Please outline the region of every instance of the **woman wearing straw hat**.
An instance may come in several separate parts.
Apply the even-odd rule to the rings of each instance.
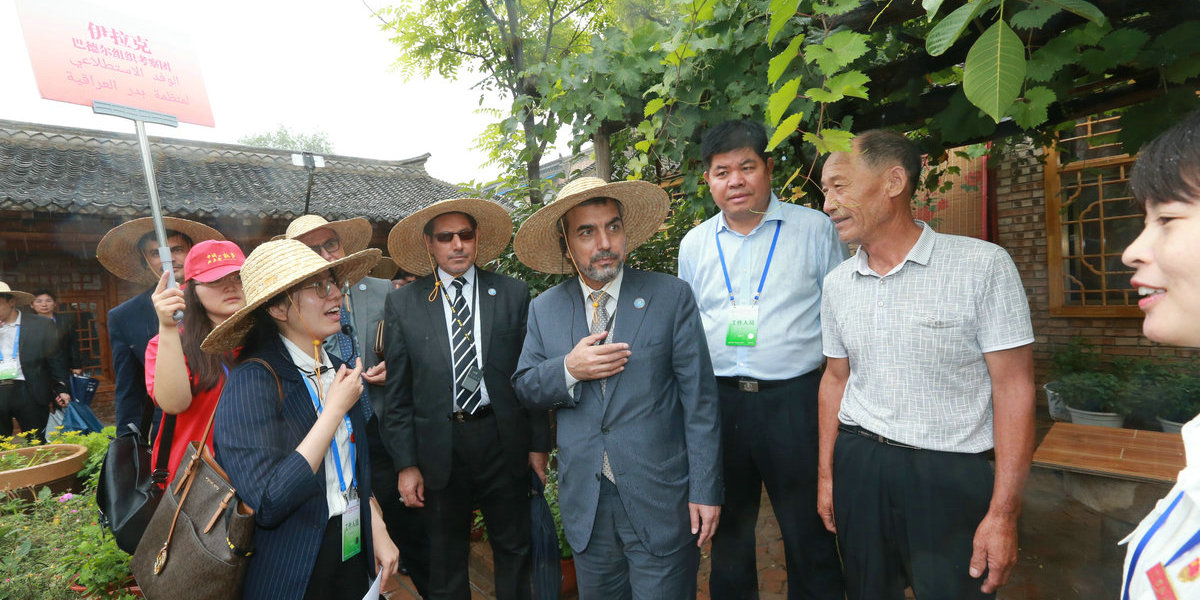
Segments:
[[[384,578],[395,574],[398,553],[388,535],[372,493],[368,447],[357,434],[363,431],[367,407],[361,401],[361,363],[351,368],[323,351],[322,341],[340,329],[341,284],[361,277],[379,260],[379,250],[366,250],[330,263],[294,239],[263,243],[248,256],[241,270],[246,305],[213,329],[201,346],[206,353],[224,353],[241,346],[240,362],[229,375],[216,410],[213,445],[216,457],[244,502],[256,511],[255,552],[248,564],[242,591],[246,599],[361,598],[377,567]]]
[[[69,374],[66,363],[58,349],[54,322],[18,307],[32,303],[33,296],[26,292],[11,289],[6,283],[0,281],[0,435],[9,436],[13,434],[12,424],[14,417],[24,431],[39,429],[39,438],[45,439],[45,429],[51,405],[66,406],[71,397],[66,393]]]
[[[152,297],[159,323],[159,334],[149,341],[146,352],[146,389],[155,403],[166,415],[153,444],[152,465],[166,464],[167,478],[160,486],[173,480],[178,466],[190,442],[201,439],[218,400],[226,373],[236,357],[236,350],[219,355],[204,353],[199,347],[210,331],[245,305],[239,272],[245,258],[240,248],[232,242],[207,240],[194,245],[184,261],[185,288],[168,288],[165,272],[161,277]],[[183,320],[177,324],[173,318],[177,311],[183,311]]]
[[[145,350],[150,339],[158,333],[158,323],[150,296],[161,273],[161,261],[152,217],[144,217],[124,223],[110,230],[98,244],[96,257],[108,271],[119,278],[148,288],[109,311],[107,322],[115,380],[114,403],[118,436],[128,434],[130,424],[138,426],[143,437],[152,433],[145,417],[151,410],[152,404],[145,388]],[[183,263],[193,244],[210,239],[223,240],[223,236],[213,228],[193,221],[171,217],[163,217],[168,246],[171,252],[176,281],[183,281]],[[154,414],[155,424],[160,415]]]
[[[1142,296],[1138,306],[1146,313],[1142,331],[1151,341],[1193,348],[1200,347],[1200,110],[1143,147],[1131,174],[1131,186],[1136,200],[1146,212],[1144,230],[1122,255],[1123,263],[1135,269],[1131,284]],[[1184,425],[1182,433],[1188,465],[1178,474],[1176,485],[1125,540],[1127,555],[1122,575],[1123,599],[1151,600],[1157,598],[1196,598],[1200,593],[1200,453],[1200,415]]]
[[[695,598],[700,547],[716,531],[723,495],[717,389],[698,309],[689,286],[677,277],[625,267],[626,253],[652,237],[664,220],[669,206],[666,192],[651,183],[636,181],[610,183],[589,176],[568,183],[555,198],[524,222],[513,245],[521,262],[541,272],[579,274],[536,297],[529,308],[528,330],[515,380],[520,399],[531,409],[556,408],[561,511],[566,537],[573,550],[581,598]]]

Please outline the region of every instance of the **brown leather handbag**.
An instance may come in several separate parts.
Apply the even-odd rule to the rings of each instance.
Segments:
[[[206,444],[212,429],[216,406],[201,440],[190,442],[182,464],[187,467],[166,490],[131,560],[131,570],[145,597],[151,600],[185,598],[195,600],[240,598],[242,582],[248,557],[252,554],[252,542],[255,525],[253,510],[239,500],[225,472],[215,461]],[[275,378],[282,400],[282,390],[275,371],[261,359],[249,359],[263,364]]]

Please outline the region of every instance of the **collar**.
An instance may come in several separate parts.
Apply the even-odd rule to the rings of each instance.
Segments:
[[[602,287],[613,301],[615,303],[619,295],[625,269],[624,264],[616,276],[607,287]],[[584,282],[582,278],[577,275],[576,279],[582,291],[585,301],[589,300],[591,294],[594,290]]]
[[[463,291],[469,291],[477,281],[478,275],[475,265],[471,265],[468,270],[459,276],[465,278],[466,284]],[[452,283],[456,277],[449,274],[439,267],[436,270],[437,279],[440,280],[443,290],[453,290]]]
[[[291,361],[300,371],[306,375],[313,375],[313,356],[303,349],[298,346],[291,340],[280,334],[279,336],[282,341],[287,354]],[[322,371],[332,368],[332,364],[328,356],[323,347],[320,350]]]
[[[781,208],[783,203],[778,198],[772,191],[765,213],[759,223],[751,231],[746,237],[755,233],[767,223],[771,221],[785,221]],[[729,229],[723,211],[717,214],[716,231],[719,233],[726,231],[732,233],[736,233]]]
[[[898,271],[909,261],[925,266],[929,263],[938,234],[926,222],[914,219],[914,223],[918,224],[922,229],[920,236],[903,260],[888,273],[882,276],[890,275]],[[881,277],[869,265],[867,251],[861,246],[856,253],[856,270],[859,275]]]
[[[11,321],[0,324],[0,328],[12,327],[14,326],[19,327],[21,323],[21,311],[14,308],[14,311],[17,315],[15,319]]]

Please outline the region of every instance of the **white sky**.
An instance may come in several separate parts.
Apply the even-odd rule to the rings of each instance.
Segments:
[[[305,133],[323,129],[337,154],[394,161],[430,153],[427,169],[433,176],[454,183],[492,180],[501,170],[494,166],[484,167],[485,153],[474,149],[475,139],[491,119],[478,113],[480,92],[470,88],[480,76],[462,73],[458,81],[405,79],[401,73],[390,69],[399,52],[360,0],[90,0],[149,22],[167,22],[171,28],[188,34],[204,78],[217,127],[211,128],[183,123],[176,128],[147,124],[149,135],[232,143],[242,136],[275,129],[279,123]],[[90,107],[42,99],[36,86],[14,0],[0,0],[0,105],[0,118],[132,133],[131,121],[92,113]],[[376,10],[398,0],[366,0]],[[506,102],[494,95],[486,105],[497,108],[508,106]]]

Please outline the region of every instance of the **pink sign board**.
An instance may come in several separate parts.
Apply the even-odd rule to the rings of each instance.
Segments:
[[[109,9],[74,0],[17,0],[17,7],[38,87],[43,98],[89,106],[96,100],[168,114],[183,122],[213,127],[214,120],[198,63],[181,36],[161,26],[114,12]]]

